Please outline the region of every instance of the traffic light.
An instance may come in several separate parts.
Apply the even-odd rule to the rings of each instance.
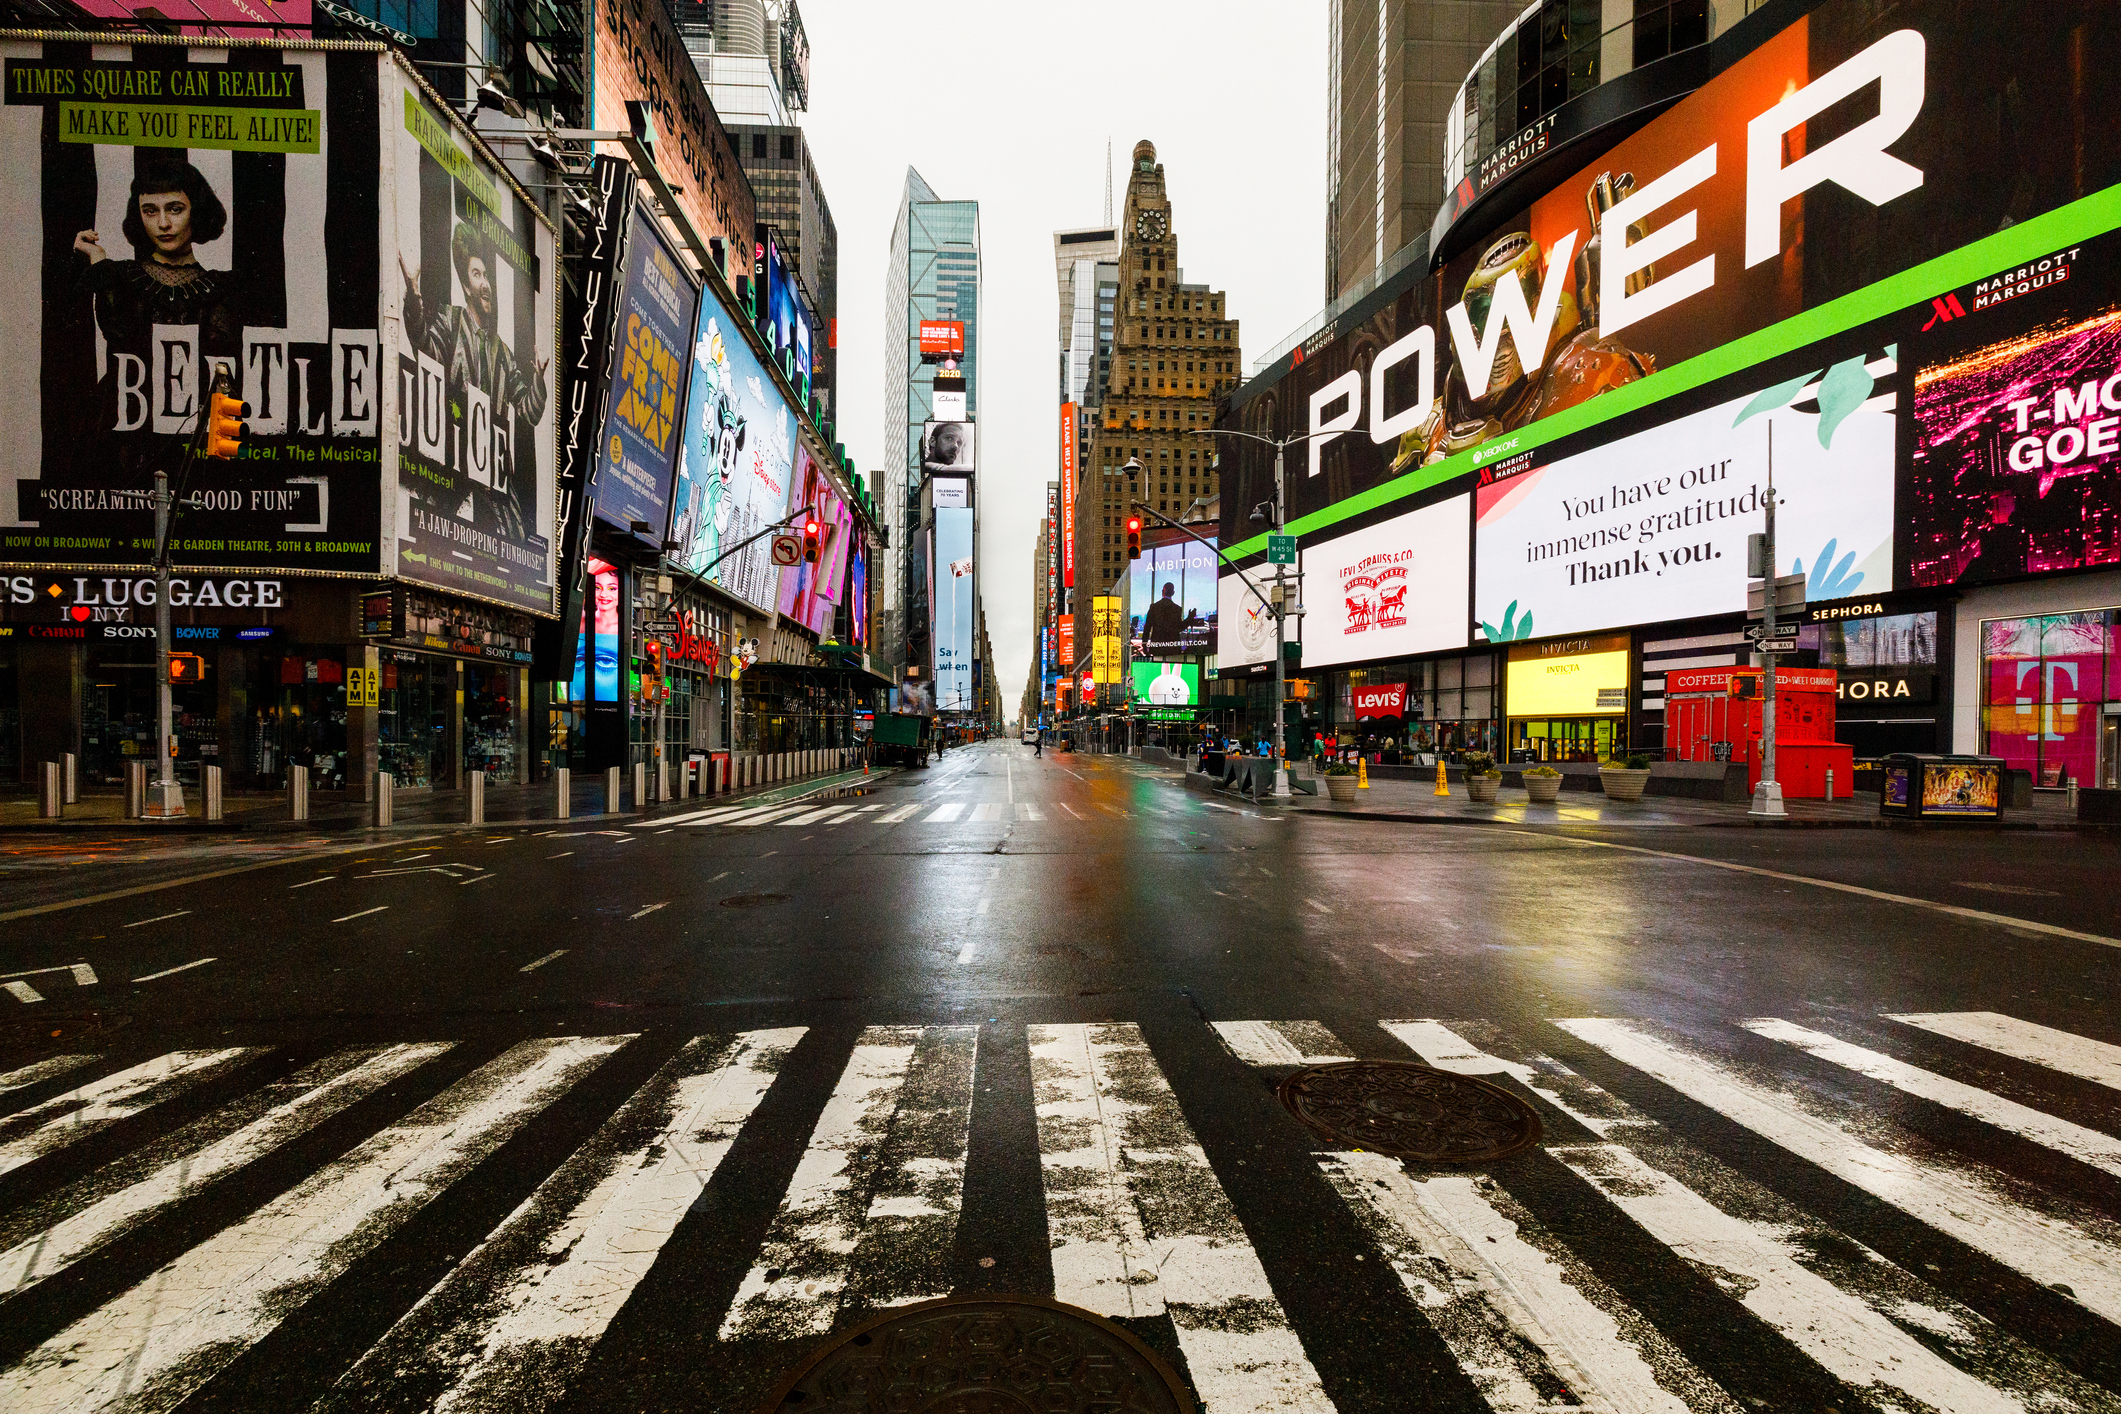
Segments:
[[[814,515],[805,517],[802,532],[802,550],[803,558],[806,563],[814,564],[818,562],[820,555],[821,522]]]
[[[168,660],[168,679],[171,685],[195,684],[203,681],[205,666],[201,655],[186,653],[171,653]]]
[[[1125,522],[1127,549],[1127,558],[1131,561],[1141,558],[1141,537],[1142,521],[1139,516],[1129,516]]]
[[[210,396],[204,452],[209,458],[232,459],[237,457],[240,441],[246,430],[242,422],[250,412],[247,404],[217,389]]]

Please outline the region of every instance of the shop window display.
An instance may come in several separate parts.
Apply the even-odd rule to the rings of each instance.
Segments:
[[[2031,771],[2037,786],[2062,787],[2072,782],[2114,784],[2118,768],[2105,710],[2121,680],[2114,661],[2114,610],[2100,610],[2014,619],[1989,620],[1982,623],[1983,730],[1986,753],[2003,758],[2008,766]]]
[[[458,676],[455,663],[402,654],[396,661],[385,661],[380,667],[378,718],[378,768],[392,774],[396,786],[425,787],[448,783],[449,726]]]
[[[261,785],[276,788],[284,784],[289,765],[308,766],[313,790],[344,790],[347,782],[346,711],[343,662],[336,658],[289,654],[280,660],[276,695],[254,712],[252,751]]]
[[[514,781],[516,772],[515,705],[515,670],[504,667],[468,666],[464,672],[464,770],[486,772],[490,781]]]

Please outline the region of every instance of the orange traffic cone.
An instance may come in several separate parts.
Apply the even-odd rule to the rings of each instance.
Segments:
[[[1451,794],[1448,787],[1445,763],[1443,757],[1439,752],[1437,760],[1437,767],[1436,784],[1434,792],[1435,796],[1447,796]]]

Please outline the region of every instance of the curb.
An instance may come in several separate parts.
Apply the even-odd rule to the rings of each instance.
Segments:
[[[1516,829],[1535,827],[1603,828],[1618,825],[1628,828],[1667,829],[1791,829],[1936,831],[1951,832],[2031,832],[2072,833],[2082,830],[2101,831],[2120,827],[2074,821],[2052,824],[2027,821],[1964,822],[1944,823],[1874,819],[1848,820],[1790,818],[1779,821],[1744,819],[1724,821],[1679,821],[1635,824],[1613,821],[1519,821],[1485,817],[1435,816],[1393,811],[1335,811],[1311,807],[1298,807],[1297,812],[1334,818],[1431,825],[1498,826]]]

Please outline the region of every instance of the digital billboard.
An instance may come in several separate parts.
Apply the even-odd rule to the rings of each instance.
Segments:
[[[1199,685],[1200,666],[1193,662],[1136,660],[1129,665],[1134,697],[1155,707],[1198,707],[1200,698]]]
[[[1128,584],[1129,634],[1136,652],[1155,657],[1200,656],[1214,651],[1217,604],[1218,561],[1211,536],[1207,545],[1188,537],[1161,544],[1143,546],[1141,559],[1130,562]]]
[[[1219,579],[1216,644],[1218,672],[1273,661],[1276,623],[1267,602],[1236,573],[1228,573]],[[1270,576],[1262,576],[1256,568],[1250,572],[1253,581],[1269,591]],[[1293,640],[1298,624],[1290,622],[1289,633]]]
[[[1301,545],[1306,615],[1302,625],[1303,663],[1308,668],[1413,654],[1463,646],[1467,636],[1468,500],[1459,495],[1333,539]]]
[[[380,55],[255,45],[232,49],[132,36],[112,44],[6,41],[0,148],[12,177],[0,198],[0,254],[15,293],[0,304],[0,426],[0,563],[92,565],[141,564],[153,550],[152,472],[171,444],[192,428],[215,367],[226,367],[252,412],[240,457],[194,464],[172,532],[176,564],[370,575],[383,572],[385,366],[379,343],[383,268],[398,280],[381,198],[403,120],[389,105],[403,77]],[[443,229],[432,308],[447,306],[452,280]],[[180,130],[226,123],[226,138],[186,148]],[[80,101],[94,93],[124,95],[122,102]],[[421,262],[417,233],[404,258]]]
[[[624,278],[615,310],[615,343],[600,450],[605,462],[596,481],[595,508],[597,519],[625,534],[638,522],[651,528],[638,536],[659,549],[667,527],[699,287],[662,235],[657,222],[645,207],[635,204],[627,237]]]
[[[1474,610],[1480,636],[1490,641],[1527,639],[1746,609],[1746,540],[1761,528],[1771,455],[1777,510],[1777,575],[1806,574],[1808,602],[1824,602],[1894,589],[1894,447],[1900,376],[1890,353],[1857,354],[1817,376],[1747,393],[1660,426],[1549,461],[1538,452],[1497,465],[1495,479],[1478,488]]]
[[[702,298],[694,339],[670,538],[679,543],[674,555],[682,570],[704,573],[705,580],[762,612],[776,611],[780,571],[771,561],[770,536],[758,537],[788,511],[797,437],[793,414],[718,294]]]
[[[964,333],[962,321],[921,320],[918,324],[917,333],[919,352],[925,360],[940,360],[944,358],[962,358],[964,350]]]
[[[1845,367],[1910,369],[1938,407],[1996,371],[2008,351],[2056,361],[2055,380],[2076,375],[2066,331],[2114,301],[2074,306],[2051,348],[2016,350],[2010,315],[1988,320],[1968,300],[1982,281],[2031,285],[2041,261],[2081,249],[2068,280],[2027,290],[2025,301],[2090,300],[2092,246],[2120,218],[2121,114],[2095,97],[2096,80],[2073,58],[2087,42],[2121,42],[2121,18],[2108,6],[2002,7],[1828,0],[1745,52],[1650,123],[1548,180],[1532,204],[1463,248],[1439,250],[1440,267],[1418,262],[1330,321],[1239,392],[1225,426],[1275,438],[1318,433],[1288,459],[1289,531],[1305,538],[1458,479],[1492,480],[1497,466],[1573,438],[1567,452],[1701,413],[1710,404]],[[1273,494],[1273,451],[1247,443],[1224,454],[1225,548],[1245,562],[1265,548],[1245,514]],[[1940,420],[1922,436],[1955,444],[1940,460],[1963,463],[1979,443],[2003,458],[2029,432],[2058,433],[2028,412],[2028,428],[2007,438]],[[1935,522],[1930,533],[1955,541],[1920,553],[1972,564],[1985,540],[2007,561],[2011,537]],[[2098,479],[2052,471],[2007,470],[2074,499]],[[2092,416],[2057,443],[2072,466],[2092,459]],[[2002,526],[2028,498],[2005,485],[1984,512]],[[1905,430],[1884,453],[1903,476],[1916,449]],[[1852,574],[1876,546],[1838,537],[1835,565],[1853,549]],[[1913,388],[1901,391],[1894,419],[1907,419]],[[1688,616],[1669,600],[1649,618]],[[1819,543],[1801,548],[1809,575]]]
[[[974,702],[972,669],[974,628],[973,511],[966,509],[936,510],[933,546],[933,592],[931,596],[931,641],[934,646],[936,705],[938,711],[970,711]]]
[[[921,445],[921,461],[924,472],[968,474],[975,472],[975,424],[961,421],[930,421],[924,424]]]
[[[850,545],[854,531],[853,515],[833,487],[822,462],[813,457],[806,447],[797,447],[795,493],[788,504],[791,513],[807,511],[817,514],[821,527],[819,559],[813,564],[806,561],[781,570],[778,603],[779,613],[821,636],[829,634],[844,590]]]
[[[868,557],[865,539],[857,529],[850,539],[848,603],[850,614],[850,640],[856,648],[866,650],[870,643],[869,620]]]

